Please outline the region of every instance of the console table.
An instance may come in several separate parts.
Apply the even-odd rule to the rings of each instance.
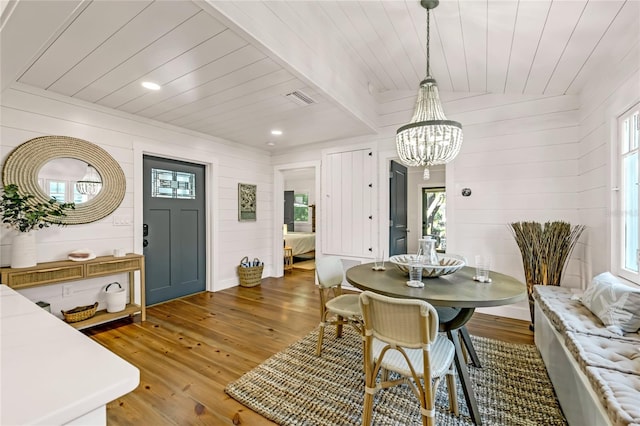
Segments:
[[[122,257],[106,256],[97,257],[91,260],[81,261],[68,260],[40,263],[33,267],[25,268],[0,268],[0,282],[15,290],[80,280],[128,272],[130,302],[122,312],[109,313],[105,310],[98,311],[92,318],[68,324],[78,329],[89,327],[116,319],[134,315],[140,312],[142,321],[146,321],[145,300],[145,274],[144,255],[130,253]],[[140,274],[140,293],[141,297],[140,304],[134,304],[134,277],[137,270]]]

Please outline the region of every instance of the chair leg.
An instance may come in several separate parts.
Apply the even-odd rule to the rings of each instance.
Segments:
[[[370,426],[372,421],[373,399],[373,394],[365,393],[364,403],[363,410],[363,415],[362,426]]]
[[[321,355],[323,340],[325,326],[323,321],[319,327],[318,335],[318,339],[316,355],[319,356]]]
[[[456,417],[459,413],[456,389],[455,374],[453,370],[453,366],[451,366],[451,372],[446,375],[447,386],[448,390],[449,402],[449,411],[453,413]]]
[[[342,337],[343,330],[343,326],[344,318],[340,316],[338,316],[337,319],[338,323],[336,325],[336,337],[338,338]]]

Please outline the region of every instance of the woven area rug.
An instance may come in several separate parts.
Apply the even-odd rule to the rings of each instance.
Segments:
[[[349,327],[342,338],[336,338],[332,330],[325,333],[322,357],[315,357],[318,329],[228,385],[225,390],[232,398],[280,425],[361,425],[364,378],[362,370],[361,343],[359,335]],[[483,368],[468,367],[484,425],[566,425],[544,366],[535,346],[506,343],[490,339],[472,336],[474,344]],[[408,387],[400,386],[379,392],[375,395],[373,425],[421,425],[418,401]],[[444,379],[438,390],[436,403],[437,407],[436,421],[438,425],[472,425],[459,382],[458,395],[460,415],[456,417],[449,413],[446,383]]]
[[[312,260],[307,260],[299,262],[294,262],[293,267],[294,269],[311,270],[315,270],[315,259],[310,259]]]

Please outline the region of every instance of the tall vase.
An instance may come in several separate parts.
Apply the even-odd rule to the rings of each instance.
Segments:
[[[23,268],[35,266],[37,262],[36,236],[35,232],[21,232],[14,236],[13,240],[11,256],[11,268]]]

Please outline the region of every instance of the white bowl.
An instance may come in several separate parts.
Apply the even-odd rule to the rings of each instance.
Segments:
[[[438,258],[441,265],[423,265],[423,278],[431,278],[451,274],[456,272],[466,265],[465,261],[461,257],[454,255],[440,255],[439,253]],[[394,264],[401,271],[408,275],[410,269],[408,269],[410,260],[415,258],[416,254],[405,254],[401,255],[390,256],[389,261]]]

